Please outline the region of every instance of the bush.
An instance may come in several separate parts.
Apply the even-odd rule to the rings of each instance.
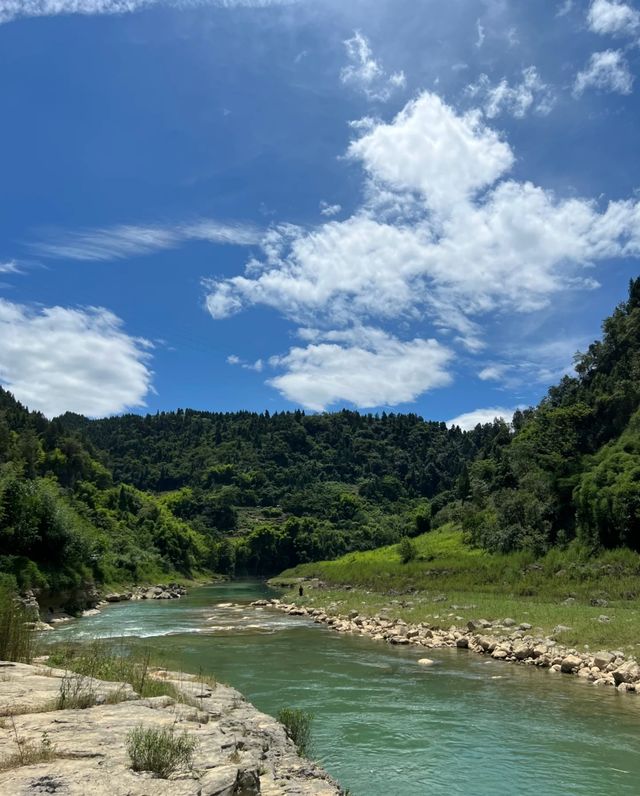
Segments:
[[[417,557],[417,547],[414,541],[405,536],[400,541],[398,545],[398,550],[402,563],[406,564],[413,560]]]
[[[183,767],[191,767],[194,752],[198,742],[185,731],[177,735],[174,727],[160,729],[146,728],[141,725],[128,733],[126,741],[127,749],[134,771],[149,771],[155,773],[158,777],[166,779],[170,774]]]
[[[288,735],[297,747],[298,752],[302,755],[307,756],[310,750],[311,734],[311,727],[313,719],[312,714],[304,710],[284,707],[277,714],[278,721],[284,725]]]

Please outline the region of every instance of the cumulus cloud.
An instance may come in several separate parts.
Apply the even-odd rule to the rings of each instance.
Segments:
[[[298,0],[0,0],[0,24],[8,22],[20,17],[37,17],[69,14],[92,15],[116,15],[130,13],[157,5],[174,6],[180,8],[207,6],[226,8],[244,7],[255,8],[263,8],[280,5],[294,5]]]
[[[368,39],[361,32],[355,31],[354,36],[344,42],[349,63],[342,69],[340,77],[343,84],[351,86],[362,92],[371,100],[388,101],[395,91],[406,86],[406,78],[402,71],[389,75],[374,57]]]
[[[192,222],[164,225],[119,225],[103,228],[94,228],[60,233],[44,240],[29,244],[30,250],[37,255],[50,258],[86,261],[108,261],[146,255],[156,251],[175,248],[191,240],[200,240],[218,244],[252,245],[260,242],[262,235],[256,228],[242,224],[224,224],[211,219],[201,219]]]
[[[312,410],[320,411],[338,402],[346,401],[360,408],[389,405],[412,401],[425,391],[448,385],[452,379],[446,368],[452,357],[452,352],[433,339],[416,339],[403,341],[378,329],[363,328],[320,333],[316,331],[302,335],[316,340],[305,347],[294,347],[284,356],[272,358],[270,365],[286,369],[285,373],[271,379],[269,383],[280,391],[283,396]]]
[[[256,371],[261,373],[264,368],[264,363],[262,359],[259,359],[252,363],[246,361],[234,354],[228,356],[226,360],[228,364],[242,367],[243,369]]]
[[[152,374],[148,366],[150,344],[145,340],[129,336],[123,329],[121,320],[107,310],[100,308],[77,309],[60,307],[32,308],[0,299],[0,382],[26,405],[52,417],[69,410],[91,416],[102,416],[144,405],[144,399],[151,388]]]
[[[593,88],[601,91],[625,94],[631,94],[634,79],[629,69],[628,64],[621,50],[607,50],[601,52],[593,53],[585,69],[579,72],[576,77],[573,90],[574,96],[580,96],[586,89]]]
[[[541,78],[537,70],[533,65],[522,71],[522,78],[520,82],[512,85],[504,78],[493,85],[486,74],[482,74],[477,81],[467,87],[466,93],[481,103],[484,114],[491,120],[504,112],[517,118],[523,118],[531,111],[546,116],[552,109],[555,102],[555,97],[553,91]]]
[[[418,99],[407,104],[391,123],[378,123],[350,144],[348,151],[350,157],[361,161],[366,171],[374,178],[399,191],[415,191],[421,194],[433,210],[447,210],[479,190],[491,184],[513,164],[514,157],[510,147],[498,134],[483,124],[479,113],[475,111],[459,116],[434,93],[425,92]]]
[[[463,430],[471,430],[479,424],[491,423],[497,418],[502,419],[510,423],[517,408],[491,407],[477,409],[467,413],[462,414],[450,420],[446,421],[448,427],[458,426]]]
[[[329,220],[311,229],[287,224],[271,228],[262,242],[262,257],[251,259],[242,275],[205,282],[210,315],[221,319],[256,304],[268,306],[301,325],[344,331],[353,326],[383,325],[392,321],[427,325],[450,335],[451,342],[475,353],[483,349],[482,319],[499,312],[531,312],[546,306],[554,294],[564,290],[594,287],[591,264],[611,257],[640,257],[640,203],[632,199],[611,202],[602,208],[593,200],[581,198],[564,199],[533,183],[513,180],[508,174],[515,157],[510,145],[484,123],[479,112],[459,114],[435,95],[426,92],[406,106],[390,123],[368,120],[353,128],[355,137],[348,150],[350,159],[360,162],[365,173],[365,198],[359,210],[345,220]],[[298,387],[302,381],[311,390],[316,382],[319,398],[315,401],[305,398],[305,405],[327,406],[331,390],[325,395],[319,373],[325,363],[333,385],[335,374],[328,355],[353,364],[382,360],[379,353],[361,345],[346,345],[325,339],[305,349],[298,348],[280,362],[296,379],[273,382],[291,397],[302,394]],[[355,369],[348,379],[358,380]],[[385,403],[393,402],[385,391]],[[354,400],[343,391],[344,400]]]
[[[632,6],[620,0],[593,0],[589,9],[587,17],[589,28],[594,32],[602,34],[634,36],[640,32],[640,12]]]

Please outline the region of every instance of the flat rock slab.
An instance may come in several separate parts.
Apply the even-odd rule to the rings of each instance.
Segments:
[[[57,756],[52,761],[0,772],[0,793],[21,796],[50,793],[68,796],[244,796],[245,792],[274,796],[339,796],[340,788],[324,771],[311,762],[300,758],[282,726],[273,718],[259,712],[236,691],[226,686],[206,686],[188,676],[180,677],[171,673],[163,678],[179,688],[190,704],[177,703],[165,696],[95,706],[87,709],[24,713],[4,720],[0,732],[0,761],[16,753],[15,733],[38,747],[45,733]],[[141,725],[158,729],[174,727],[178,733],[184,731],[197,740],[192,769],[175,772],[169,779],[159,779],[150,774],[132,771],[126,748],[126,738],[129,731]],[[43,673],[45,668],[18,664],[14,667],[0,667],[0,692],[5,704],[24,704],[31,684],[38,697],[34,705],[55,701],[62,676],[57,669],[51,677]],[[259,778],[259,790],[246,791],[235,783]],[[118,684],[95,682],[106,689]]]

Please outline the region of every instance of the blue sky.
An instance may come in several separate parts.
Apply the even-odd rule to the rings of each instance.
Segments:
[[[187,407],[215,410],[356,409],[407,411],[466,425],[536,402],[571,366],[573,355],[599,336],[601,320],[623,299],[640,257],[640,151],[638,147],[640,6],[620,0],[547,0],[349,0],[200,0],[0,0],[0,382],[25,403],[52,416],[67,410],[93,415]]]

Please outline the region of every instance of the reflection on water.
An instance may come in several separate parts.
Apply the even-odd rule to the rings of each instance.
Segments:
[[[538,796],[637,796],[640,792],[640,698],[600,691],[576,679],[497,662],[459,650],[429,651],[437,665],[425,668],[416,663],[425,651],[393,647],[356,636],[340,635],[305,618],[292,618],[270,609],[250,608],[248,603],[269,593],[263,584],[243,581],[196,589],[183,600],[134,602],[112,605],[98,616],[75,622],[48,635],[46,641],[121,636],[144,640],[169,666],[193,672],[208,671],[241,690],[259,708],[272,714],[286,704],[314,712],[314,754],[356,796],[413,796],[531,794]]]

